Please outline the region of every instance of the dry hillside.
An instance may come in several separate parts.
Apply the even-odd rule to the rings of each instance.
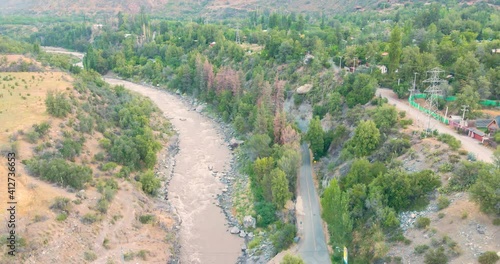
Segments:
[[[99,142],[104,136],[96,130],[89,134],[83,134],[85,141],[80,154],[74,158],[74,164],[84,164],[92,168],[94,179],[82,190],[74,190],[44,181],[30,175],[21,161],[55,150],[64,134],[77,134],[72,123],[78,122],[74,112],[65,118],[53,118],[46,113],[45,99],[48,90],[64,92],[67,96],[81,97],[92,96],[89,91],[82,94],[73,89],[73,78],[64,72],[53,71],[28,58],[16,54],[0,58],[9,62],[25,61],[40,65],[39,72],[0,72],[0,123],[2,127],[0,134],[0,153],[10,152],[12,147],[16,154],[16,184],[15,188],[16,212],[17,256],[12,258],[6,254],[6,235],[8,230],[6,225],[2,225],[0,237],[2,246],[0,253],[0,263],[120,263],[122,257],[135,263],[166,263],[175,253],[175,249],[172,245],[176,236],[173,231],[175,224],[168,204],[160,199],[154,199],[144,194],[133,179],[119,178],[114,176],[121,166],[107,170],[95,158],[103,149]],[[0,180],[4,189],[7,190],[7,170],[4,160],[6,156],[0,155],[2,159],[0,170]],[[50,127],[47,132],[40,136],[31,138],[35,129],[32,125],[39,125],[46,122]],[[150,118],[155,127],[162,126],[167,123],[158,113]],[[0,219],[8,219],[7,210],[0,210]],[[0,201],[7,201],[7,191],[2,191],[0,195]],[[110,196],[106,191],[106,187],[112,185],[114,190]],[[159,158],[165,162],[167,153],[162,152]],[[101,206],[104,199],[108,200],[105,207]],[[167,144],[166,138],[162,143]]]
[[[127,13],[138,13],[142,5],[150,13],[159,13],[170,16],[177,16],[184,15],[228,17],[235,14],[244,13],[251,11],[265,11],[263,10],[298,12],[324,12],[328,14],[343,12],[351,12],[360,9],[375,9],[381,3],[393,3],[397,2],[401,3],[406,1],[362,0],[336,0],[332,1],[324,0],[273,0],[269,1],[259,0],[157,0],[108,0],[104,1],[94,0],[4,0],[0,2],[0,13],[29,13],[33,14],[48,13],[68,14],[69,13],[78,14],[117,13],[119,10]]]

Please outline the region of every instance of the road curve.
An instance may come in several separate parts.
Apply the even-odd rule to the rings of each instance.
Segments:
[[[446,125],[441,123],[434,119],[431,119],[430,123],[432,129],[437,129],[439,133],[446,133],[451,135],[461,142],[464,149],[475,154],[477,159],[482,161],[491,163],[492,159],[493,151],[485,146],[479,144],[479,141],[467,136],[458,134],[455,130]],[[422,129],[422,130],[428,127],[429,117],[425,114],[410,106],[407,100],[399,100],[396,95],[392,90],[384,88],[379,88],[376,92],[377,96],[381,96],[388,99],[389,104],[394,105],[400,110],[406,111],[407,116],[413,119],[415,125]]]
[[[304,260],[306,264],[327,264],[331,263],[326,241],[323,229],[321,215],[320,204],[314,183],[312,172],[310,152],[307,144],[305,143],[301,145],[302,163],[300,169],[298,188],[297,207],[297,216],[298,232],[301,237],[301,240],[298,245],[298,251],[300,255]]]

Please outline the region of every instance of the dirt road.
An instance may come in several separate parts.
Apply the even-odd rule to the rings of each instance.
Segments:
[[[80,61],[79,62],[74,64],[74,65],[79,66],[83,69],[83,65],[82,61],[84,57],[84,54],[82,53],[69,51],[65,49],[57,47],[50,47],[46,46],[42,48],[45,52],[52,53],[56,53],[70,55],[74,56],[80,59]]]
[[[492,163],[492,159],[493,151],[486,147],[479,144],[479,141],[464,135],[457,134],[455,130],[446,125],[441,123],[434,119],[430,119],[431,129],[437,129],[439,133],[446,133],[451,135],[462,142],[462,148],[470,152],[474,153],[477,159],[483,161]],[[376,92],[377,96],[380,95],[388,99],[390,105],[395,105],[399,110],[406,111],[407,116],[413,119],[415,125],[422,129],[427,128],[429,120],[428,115],[426,115],[414,108],[409,105],[407,100],[401,100],[397,99],[397,96],[392,90],[383,88],[379,88]]]
[[[181,246],[181,263],[214,263],[221,264],[226,263],[234,264],[238,258],[243,242],[240,238],[227,232],[226,221],[220,209],[214,204],[216,196],[225,186],[212,176],[209,167],[216,171],[229,171],[231,154],[222,136],[217,133],[214,122],[198,113],[190,110],[190,107],[173,95],[152,88],[121,80],[110,78],[104,78],[109,83],[115,85],[123,85],[128,89],[139,93],[152,99],[171,121],[179,136],[179,146],[180,150],[176,156],[176,165],[173,177],[169,186],[169,199],[176,208],[182,220],[180,232]]]

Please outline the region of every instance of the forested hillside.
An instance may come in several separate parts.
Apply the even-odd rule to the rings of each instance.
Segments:
[[[377,7],[388,10],[367,10],[355,13],[313,16],[306,14],[278,12],[253,12],[241,19],[214,21],[199,18],[187,23],[156,18],[144,11],[136,15],[121,13],[94,35],[91,24],[77,22],[43,26],[29,38],[31,42],[85,51],[84,69],[105,74],[112,71],[127,79],[150,82],[154,86],[163,87],[207,103],[211,112],[225,122],[232,124],[244,144],[239,151],[241,171],[249,175],[254,217],[258,227],[270,234],[267,238],[256,239],[251,249],[268,239],[274,247],[273,254],[289,247],[296,233],[294,218],[285,204],[296,195],[296,182],[301,138],[309,142],[315,159],[322,196],[323,220],[327,222],[333,261],[340,261],[341,255],[337,248],[349,247],[351,263],[379,263],[402,260],[400,256],[388,254],[391,248],[412,243],[405,235],[402,214],[412,210],[424,210],[431,203],[441,202],[441,209],[447,208],[447,197],[457,193],[470,193],[489,220],[500,217],[498,187],[500,173],[497,167],[477,161],[451,136],[410,126],[414,122],[374,93],[379,86],[390,88],[401,98],[407,98],[412,85],[423,92],[428,85],[422,81],[430,77],[426,72],[435,67],[443,68],[441,88],[446,96],[457,96],[454,102],[439,101],[439,109],[447,109],[447,114],[458,114],[462,105],[468,105],[467,119],[485,116],[479,99],[500,100],[500,16],[497,3],[478,2],[469,4],[449,1],[442,3],[410,3],[406,6]],[[430,264],[444,263],[460,257],[462,253],[450,239],[436,240],[432,244],[436,249],[421,247],[416,260]],[[416,225],[424,229],[430,225],[430,220],[422,216]],[[310,129],[305,133],[298,128],[305,122]],[[406,163],[424,160],[411,169]],[[300,107],[310,107],[311,112],[299,111]],[[297,92],[299,88],[309,87],[311,91]],[[475,261],[468,253],[466,261]]]

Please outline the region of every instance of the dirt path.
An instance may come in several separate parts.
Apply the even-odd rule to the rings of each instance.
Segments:
[[[437,129],[441,133],[446,133],[451,135],[460,140],[464,149],[475,154],[477,159],[483,161],[492,163],[492,159],[493,151],[486,147],[479,144],[479,141],[464,135],[457,134],[455,130],[441,123],[434,119],[430,120],[432,130],[433,129]],[[415,125],[422,129],[426,128],[428,124],[429,117],[416,109],[411,107],[405,99],[404,101],[397,99],[396,94],[392,90],[386,89],[377,89],[376,94],[388,99],[390,105],[394,105],[400,110],[406,111],[408,117],[413,119]]]
[[[236,263],[243,241],[238,237],[227,232],[226,221],[220,209],[214,204],[216,196],[225,186],[210,174],[209,167],[213,167],[213,171],[228,171],[230,167],[229,163],[231,154],[224,141],[223,137],[217,133],[214,122],[194,111],[191,111],[189,106],[173,95],[148,87],[121,80],[110,78],[104,78],[109,83],[115,85],[123,85],[130,90],[151,98],[171,121],[179,135],[179,152],[176,156],[176,165],[173,178],[170,183],[168,198],[177,209],[182,221],[180,232],[181,247],[181,263]]]

